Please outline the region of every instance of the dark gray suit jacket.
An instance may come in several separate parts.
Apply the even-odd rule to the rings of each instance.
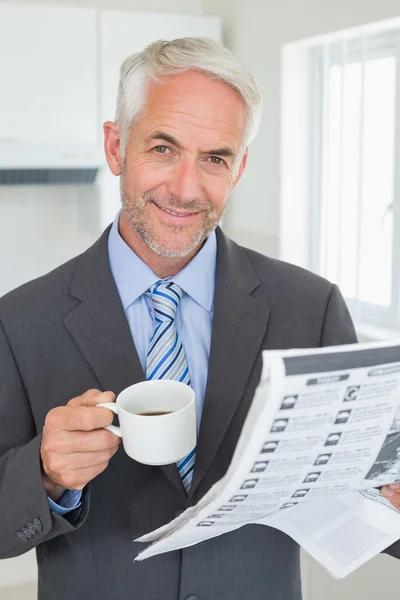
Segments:
[[[132,540],[170,521],[179,511],[198,501],[227,470],[239,435],[261,373],[261,350],[269,349],[322,346],[356,342],[356,336],[348,311],[337,287],[305,270],[271,259],[236,245],[219,231],[214,317],[208,377],[193,483],[187,499],[175,465],[151,467],[134,462],[120,449],[105,471],[85,488],[82,507],[64,517],[50,511],[42,481],[39,453],[43,423],[49,410],[94,387],[117,393],[144,377],[109,265],[107,249],[108,229],[91,249],[52,272],[11,292],[0,300],[0,558],[16,557],[36,546],[39,568],[39,600],[198,600],[241,600],[246,599],[301,600],[298,547],[289,537],[269,527],[251,525],[187,549],[165,554],[136,564],[132,561],[143,546]]]

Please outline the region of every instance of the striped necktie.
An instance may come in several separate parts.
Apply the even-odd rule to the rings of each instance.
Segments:
[[[147,357],[146,376],[147,380],[156,379],[170,379],[184,383],[190,386],[191,382],[188,365],[184,349],[178,332],[175,323],[176,312],[184,292],[179,286],[172,282],[159,281],[150,288],[147,293],[152,299],[155,315],[155,328],[151,338]],[[176,464],[186,492],[190,489],[195,461],[196,449],[195,447],[190,454]]]

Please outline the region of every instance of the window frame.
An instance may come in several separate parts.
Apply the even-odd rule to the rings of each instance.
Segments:
[[[311,126],[309,151],[310,159],[310,228],[309,263],[312,270],[326,277],[323,237],[326,230],[326,198],[323,187],[327,185],[324,179],[326,155],[323,151],[327,127],[325,116],[328,110],[324,95],[327,88],[325,79],[329,73],[327,67],[342,63],[343,43],[346,51],[346,62],[360,61],[363,57],[363,37],[340,41],[330,45],[328,54],[328,45],[311,49],[310,94],[310,113],[309,117]],[[393,330],[400,330],[400,30],[376,34],[364,38],[367,49],[367,60],[391,56],[396,58],[395,138],[394,155],[393,203],[391,208],[393,215],[391,302],[387,308],[356,299],[345,298],[357,327],[362,324]]]

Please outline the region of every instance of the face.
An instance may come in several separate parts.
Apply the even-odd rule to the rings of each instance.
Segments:
[[[120,177],[123,211],[132,231],[141,238],[153,253],[167,257],[184,257],[197,250],[219,222],[226,208],[230,193],[240,177],[246,164],[247,152],[243,145],[246,122],[246,111],[244,103],[237,93],[221,82],[213,80],[201,73],[189,72],[168,77],[165,84],[149,83],[147,87],[147,102],[145,110],[132,127],[123,162],[118,151],[107,158],[112,171]],[[109,135],[117,135],[115,128]]]

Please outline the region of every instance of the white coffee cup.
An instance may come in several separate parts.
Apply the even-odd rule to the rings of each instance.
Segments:
[[[195,397],[194,391],[188,385],[172,380],[149,380],[132,385],[121,392],[115,402],[100,403],[98,406],[109,409],[119,416],[120,427],[111,425],[106,428],[122,438],[124,449],[129,456],[138,462],[149,465],[164,465],[177,462],[189,454],[196,447],[196,420]]]

